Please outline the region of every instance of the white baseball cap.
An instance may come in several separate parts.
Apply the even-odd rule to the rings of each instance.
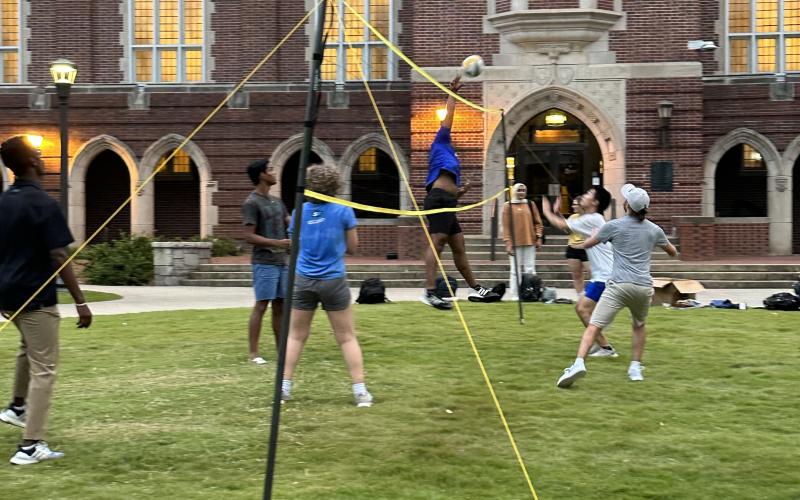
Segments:
[[[624,184],[621,189],[621,193],[630,207],[635,213],[649,207],[650,201],[649,195],[646,191],[631,184]]]

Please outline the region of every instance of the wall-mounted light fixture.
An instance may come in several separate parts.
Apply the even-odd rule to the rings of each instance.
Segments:
[[[660,122],[661,138],[661,147],[664,148],[669,147],[669,137],[668,133],[672,119],[674,104],[668,100],[659,101],[658,114]]]

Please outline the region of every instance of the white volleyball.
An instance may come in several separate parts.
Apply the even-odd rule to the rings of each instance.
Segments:
[[[463,60],[462,66],[462,70],[463,74],[470,78],[474,78],[480,75],[484,69],[485,65],[483,60],[481,56],[477,55],[472,55]]]

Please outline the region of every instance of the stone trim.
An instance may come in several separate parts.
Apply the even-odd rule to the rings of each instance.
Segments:
[[[351,143],[342,155],[339,161],[339,166],[342,178],[341,188],[344,192],[343,198],[350,200],[352,191],[352,184],[351,179],[353,166],[363,152],[368,149],[373,147],[379,149],[395,160],[392,154],[392,145],[397,154],[399,162],[396,166],[402,169],[408,179],[410,175],[410,168],[407,157],[400,146],[394,140],[391,147],[384,135],[379,133],[371,133],[363,136]],[[409,210],[412,205],[409,193],[404,184],[401,177],[399,184],[400,196],[400,210]]]
[[[626,180],[624,163],[625,137],[601,107],[588,97],[569,88],[552,86],[531,92],[507,106],[506,119],[506,139],[509,145],[519,130],[533,117],[552,108],[558,108],[571,114],[583,122],[596,138],[604,162],[604,186],[610,193],[617,193]],[[505,186],[504,149],[501,126],[498,115],[491,123],[487,123],[486,135],[489,139],[486,148],[483,198],[490,197]],[[483,229],[487,235],[490,229],[491,207],[487,204],[483,210]],[[616,200],[616,213],[622,213],[622,201]]]
[[[304,143],[304,133],[300,133],[292,136],[284,141],[276,147],[269,159],[270,166],[275,170],[277,182],[273,189],[273,196],[281,197],[281,184],[284,165],[292,155],[301,149]],[[325,163],[336,164],[334,153],[330,147],[324,142],[313,136],[312,141],[312,151],[318,155]]]
[[[213,235],[214,228],[218,223],[218,207],[213,204],[213,193],[218,190],[217,182],[212,179],[212,171],[210,163],[203,151],[196,143],[190,141],[182,148],[191,158],[197,168],[199,176],[200,202],[200,219],[201,237]],[[158,166],[162,156],[181,145],[186,138],[177,134],[168,134],[149,146],[142,156],[140,164],[140,179],[147,180]],[[143,216],[143,220],[149,222],[148,226],[143,228],[143,234],[152,234],[154,229],[154,182],[149,182],[140,192]]]
[[[769,236],[769,244],[770,254],[779,255],[790,255],[792,251],[792,194],[790,189],[782,190],[776,189],[776,181],[785,170],[781,155],[770,139],[752,129],[744,128],[738,128],[717,140],[710,149],[704,165],[704,183],[702,201],[702,215],[711,217],[715,217],[715,178],[717,165],[724,154],[733,147],[740,144],[746,144],[758,150],[762,155],[767,166],[767,185]]]
[[[210,262],[213,243],[208,242],[155,242],[151,243],[153,249],[154,269],[154,280],[156,286],[177,286],[181,284],[181,280],[188,277],[191,273],[201,265]]]
[[[130,181],[129,194],[133,193],[139,183],[139,173],[136,155],[128,145],[115,137],[106,134],[102,134],[89,140],[80,147],[72,157],[69,175],[69,226],[77,242],[82,242],[90,235],[86,235],[86,197],[85,186],[88,169],[94,159],[102,152],[108,150],[112,151],[122,159],[128,170]],[[138,200],[135,196],[130,203],[131,225],[130,232],[135,235],[148,234],[143,230],[147,214],[143,212]]]

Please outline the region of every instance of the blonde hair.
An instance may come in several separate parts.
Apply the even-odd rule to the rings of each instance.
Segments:
[[[330,164],[316,164],[308,167],[306,183],[307,189],[330,196],[335,196],[340,186],[340,175],[337,167]]]

